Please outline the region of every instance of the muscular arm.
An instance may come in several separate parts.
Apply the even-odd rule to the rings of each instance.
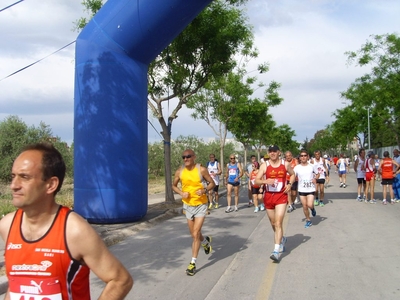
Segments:
[[[265,180],[263,180],[263,177],[266,171],[266,165],[265,163],[261,165],[259,170],[256,176],[255,181],[255,185],[260,185],[260,186],[264,184],[265,184]]]
[[[115,300],[124,298],[132,288],[133,283],[133,279],[126,269],[121,263],[108,249],[95,230],[82,218],[77,214],[73,212],[69,216],[67,221],[66,240],[72,257],[85,264],[92,270],[97,277],[106,283],[106,285],[99,299]]]
[[[181,171],[180,167],[175,173],[172,186],[173,191],[183,197],[181,198],[187,198],[188,196],[187,192],[186,194],[178,188],[178,184],[180,180],[180,175]]]

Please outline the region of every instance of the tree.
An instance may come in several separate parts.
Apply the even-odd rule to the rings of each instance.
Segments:
[[[223,152],[225,142],[228,130],[232,133],[237,140],[243,144],[245,150],[244,157],[244,162],[246,165],[247,154],[247,150],[254,142],[257,135],[264,127],[271,124],[272,118],[268,113],[268,107],[280,104],[283,99],[279,97],[278,91],[280,84],[272,81],[264,92],[264,98],[260,99],[251,97],[256,89],[262,88],[266,85],[259,81],[256,87],[254,87],[257,81],[257,76],[248,76],[254,71],[248,72],[247,68],[249,61],[258,57],[258,50],[251,47],[244,47],[241,52],[242,56],[238,64],[235,69],[226,75],[219,78],[210,78],[209,82],[195,95],[191,96],[187,104],[188,107],[193,109],[192,117],[195,119],[202,119],[209,125],[220,140],[220,152]],[[270,66],[266,63],[258,64],[256,71],[260,73],[268,72]],[[218,125],[218,130],[214,127]]]
[[[60,151],[64,158],[68,171],[67,176],[73,176],[72,168],[73,162],[72,153],[68,148],[66,143],[61,142],[58,137],[53,137],[52,132],[49,126],[42,122],[40,123],[38,127],[33,126],[29,127],[16,115],[5,117],[4,121],[0,122],[0,181],[7,183],[10,181],[10,174],[14,160],[19,154],[23,147],[29,144],[41,142],[52,142],[56,148]]]
[[[374,41],[368,41],[357,51],[346,52],[349,64],[354,63],[359,66],[370,66],[371,68],[369,73],[357,79],[346,91],[342,92],[342,97],[351,101],[352,107],[356,110],[362,109],[365,111],[369,108],[374,122],[371,133],[377,129],[385,128],[391,132],[396,140],[396,144],[400,146],[400,121],[399,117],[400,109],[400,37],[396,34],[388,34],[384,35],[375,35],[371,36]],[[384,143],[383,139],[380,143]]]

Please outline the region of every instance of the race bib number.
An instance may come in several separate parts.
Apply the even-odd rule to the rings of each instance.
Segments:
[[[268,191],[271,192],[279,192],[281,191],[283,187],[283,183],[282,179],[278,180],[280,179],[275,179],[275,180],[274,184],[268,184]]]
[[[9,294],[11,300],[62,300],[61,288],[58,278],[24,277],[13,277],[9,279]]]
[[[236,169],[229,169],[229,175],[234,176],[236,176],[237,172],[236,173]]]
[[[310,180],[303,180],[302,185],[303,188],[308,188],[306,189],[310,188],[313,188],[314,186],[313,182]]]

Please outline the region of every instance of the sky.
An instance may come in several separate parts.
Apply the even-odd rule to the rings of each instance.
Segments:
[[[253,70],[258,63],[268,62],[271,70],[257,78],[267,84],[271,81],[276,81],[282,84],[279,92],[284,101],[279,107],[270,108],[277,125],[288,124],[296,133],[295,140],[302,142],[307,138],[311,139],[317,131],[323,129],[334,121],[332,114],[336,109],[342,108],[346,105],[340,95],[355,79],[368,72],[368,68],[362,68],[347,64],[346,51],[357,51],[374,34],[400,33],[400,0],[249,0],[245,8],[248,20],[254,29],[255,44],[259,51],[259,57],[248,67]],[[10,115],[16,115],[29,126],[39,126],[41,121],[50,126],[54,134],[69,144],[73,143],[74,93],[74,66],[75,44],[71,45],[53,55],[49,55],[78,38],[78,32],[73,31],[75,21],[86,14],[80,0],[26,0],[0,12],[0,122]],[[190,110],[183,108],[172,126],[172,137],[194,135],[205,140],[215,137],[214,131],[203,121],[190,118]],[[157,142],[162,140],[158,121],[149,115],[149,142]],[[16,0],[0,0],[0,10],[18,1]],[[16,71],[43,58],[40,62],[10,77],[6,77]],[[174,100],[164,106],[166,114],[174,109]],[[262,97],[255,92],[255,97]]]

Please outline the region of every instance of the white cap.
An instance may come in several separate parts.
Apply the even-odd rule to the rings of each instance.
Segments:
[[[327,158],[327,155],[326,154],[322,157]]]

